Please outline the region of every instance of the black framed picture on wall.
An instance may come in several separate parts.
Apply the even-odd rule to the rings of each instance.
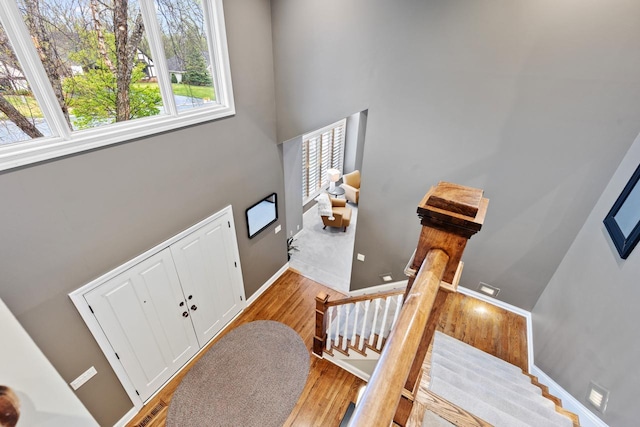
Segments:
[[[270,225],[277,221],[278,217],[277,198],[276,193],[272,193],[253,205],[246,209],[245,216],[246,216],[248,236],[250,239],[254,237],[259,233],[264,230]]]
[[[603,221],[606,228],[621,258],[626,259],[637,244],[640,237],[640,185],[637,184],[640,178],[640,165],[639,165]]]

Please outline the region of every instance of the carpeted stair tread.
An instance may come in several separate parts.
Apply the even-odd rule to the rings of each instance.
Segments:
[[[445,383],[463,390],[470,395],[517,418],[535,421],[534,425],[540,425],[547,421],[553,421],[558,415],[552,402],[539,395],[533,395],[519,394],[508,389],[498,383],[485,380],[480,376],[464,376],[439,364],[432,365],[432,376]],[[441,393],[437,390],[438,386],[434,385],[432,390],[448,400],[446,393]]]
[[[446,356],[439,354],[432,355],[432,362],[435,361],[438,365],[442,366],[459,375],[463,376],[469,380],[486,384],[492,384],[496,387],[507,392],[514,393],[534,399],[541,396],[541,390],[529,382],[529,387],[523,386],[522,384],[506,380],[502,376],[494,374],[494,371],[485,369],[478,370],[475,365],[467,364],[463,364],[461,360],[457,360],[447,354]],[[549,401],[550,407],[554,408],[553,402]]]
[[[526,391],[532,392],[539,395],[542,394],[542,390],[531,382],[527,377],[520,374],[516,375],[511,372],[507,372],[497,369],[486,369],[478,373],[486,376],[491,379],[498,380],[504,382],[508,382]],[[453,352],[447,349],[442,349],[437,353],[451,363],[456,363],[462,366],[464,369],[475,370],[474,365],[477,364],[482,366],[486,366],[481,361],[477,362],[472,359],[465,358],[461,352]]]
[[[480,400],[475,398],[468,393],[455,387],[451,386],[446,386],[446,395],[441,389],[439,382],[440,380],[436,378],[432,378],[430,387],[433,392],[439,395],[463,409],[479,417],[497,427],[533,427],[529,424],[520,420],[513,416]]]
[[[515,377],[513,378],[520,378],[522,375],[522,371],[514,365],[510,364],[505,361],[454,338],[440,332],[437,332],[434,338],[438,344],[436,344],[440,347],[456,353],[464,353],[466,358],[476,360],[482,361],[483,364],[490,364],[493,368],[512,373]]]
[[[433,412],[428,410],[426,410],[423,418],[422,427],[454,427],[454,424],[452,424],[443,418],[442,418]]]
[[[542,396],[540,389],[531,384],[530,378],[522,373],[520,369],[502,360],[481,351],[444,334],[436,332],[434,339],[433,351],[431,363],[431,382],[430,387],[432,391],[462,408],[484,419],[497,427],[533,426],[538,427],[571,427],[572,423],[570,419],[556,412],[554,403]]]

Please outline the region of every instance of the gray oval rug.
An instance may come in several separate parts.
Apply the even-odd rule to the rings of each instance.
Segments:
[[[217,342],[190,370],[179,385],[170,402],[166,423],[167,427],[213,426],[246,427],[282,426],[294,407],[305,385],[309,371],[310,354],[300,336],[290,327],[276,321],[254,321],[232,330]]]

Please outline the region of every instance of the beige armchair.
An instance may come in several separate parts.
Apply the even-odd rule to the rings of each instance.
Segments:
[[[345,198],[349,201],[353,203],[358,204],[359,198],[359,194],[361,178],[359,169],[354,171],[343,176],[343,183],[341,186],[345,191]]]
[[[346,200],[340,199],[330,198],[332,209],[332,213],[333,219],[329,219],[332,217],[326,216],[321,216],[322,221],[324,225],[323,229],[325,229],[327,226],[339,228],[343,228],[343,231],[346,232],[346,228],[349,226],[352,212],[351,208],[346,206]]]

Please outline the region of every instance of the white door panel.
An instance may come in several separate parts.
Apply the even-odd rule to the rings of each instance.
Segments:
[[[187,311],[178,305],[183,300],[178,279],[168,250],[164,250],[109,281],[85,295],[86,299],[129,377],[143,401],[158,389],[199,350],[190,319],[181,315]]]
[[[189,314],[187,308],[169,251],[162,252],[165,258],[162,263],[155,263],[145,270],[141,272],[135,280],[140,282],[139,289],[144,289],[153,301],[153,304],[143,304],[149,318],[157,319],[157,324],[154,324],[155,334],[163,336],[169,345],[169,353],[172,363],[185,363],[195,352],[199,347],[194,333],[192,324],[184,314]]]
[[[225,215],[181,240],[171,246],[171,250],[187,302],[190,309],[193,323],[199,343],[203,346],[236,314],[243,308],[241,277],[235,263],[233,234]]]

